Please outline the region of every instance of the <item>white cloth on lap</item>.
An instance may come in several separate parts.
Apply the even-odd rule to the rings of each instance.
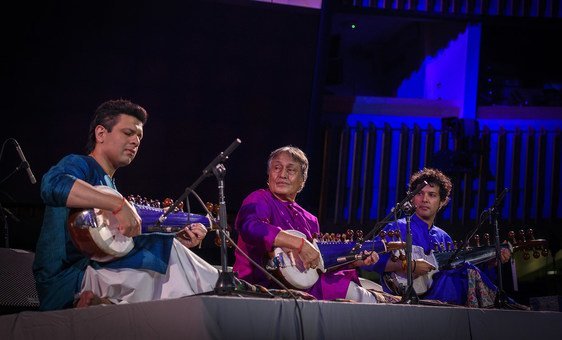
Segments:
[[[114,303],[128,303],[175,298],[213,291],[219,275],[218,270],[209,264],[178,241],[174,239],[169,261],[167,273],[163,274],[149,270],[129,269],[110,269],[104,268],[96,270],[90,266],[87,267],[82,284],[81,292],[92,291],[97,297],[107,298]]]
[[[346,298],[347,299],[363,303],[378,303],[378,301],[373,293],[351,281],[348,287]]]

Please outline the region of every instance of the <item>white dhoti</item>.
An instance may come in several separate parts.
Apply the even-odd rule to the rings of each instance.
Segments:
[[[378,303],[378,301],[374,294],[369,291],[361,286],[352,281],[349,285],[347,290],[346,299],[358,302],[365,303]]]
[[[96,270],[90,266],[87,267],[82,284],[81,292],[91,291],[100,298],[107,298],[114,303],[128,303],[175,298],[213,291],[219,275],[218,270],[206,262],[174,238],[167,271],[163,274],[149,270],[124,268],[120,269],[112,269],[104,268]]]

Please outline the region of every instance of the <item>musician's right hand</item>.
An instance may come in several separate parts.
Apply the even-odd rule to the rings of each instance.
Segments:
[[[118,228],[119,232],[125,236],[131,237],[139,235],[141,232],[141,219],[136,210],[131,203],[125,200],[122,207],[115,215],[119,223]]]
[[[302,261],[306,269],[311,268],[315,268],[319,265],[320,259],[320,253],[308,240],[304,240],[304,242],[300,251],[301,252],[296,252]]]
[[[309,241],[304,238],[291,234],[286,231],[282,230],[277,235],[274,241],[274,246],[281,247],[285,253],[290,252],[295,259],[297,255],[301,260],[305,268],[315,268],[319,265],[321,257],[320,253]]]
[[[413,268],[413,274],[417,276],[422,276],[427,274],[431,271],[437,269],[432,264],[427,261],[423,259],[417,259],[413,261],[415,262],[415,264]]]

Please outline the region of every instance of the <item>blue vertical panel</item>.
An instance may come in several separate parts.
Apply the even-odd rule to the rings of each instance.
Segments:
[[[393,127],[391,135],[391,142],[389,164],[390,162],[388,182],[389,183],[388,192],[388,196],[386,209],[386,213],[390,212],[390,209],[395,206],[396,202],[394,198],[396,197],[397,193],[396,183],[398,155],[398,147],[399,131]]]
[[[525,141],[528,135],[525,130],[521,130],[521,146],[520,150],[514,150],[515,152],[519,152],[521,156],[519,164],[515,164],[519,169],[520,173],[519,180],[517,185],[518,193],[517,217],[519,220],[524,218],[525,213],[525,209],[524,204],[525,200],[524,195],[525,194],[524,189],[526,178],[527,175],[531,175],[526,172],[525,163],[528,151],[529,144]]]
[[[462,118],[468,118],[472,119],[476,118],[477,104],[478,78],[481,38],[482,25],[480,23],[467,25],[466,62],[465,77],[464,100],[464,104],[462,112]]]
[[[456,201],[446,207],[440,216],[440,220],[457,223],[465,210],[469,212],[468,216],[469,220],[477,220],[482,210],[492,204],[501,190],[506,187],[510,190],[504,201],[501,216],[502,221],[516,223],[525,218],[529,221],[548,218],[553,213],[559,218],[562,214],[561,203],[557,201],[557,206],[552,208],[549,204],[553,191],[562,189],[553,187],[559,185],[562,174],[560,168],[554,168],[553,164],[554,140],[561,123],[555,120],[550,121],[510,120],[498,120],[486,119],[481,125],[485,129],[489,128],[489,155],[487,162],[490,177],[476,173],[471,173],[472,179],[467,180],[465,176],[460,177],[454,189],[458,194],[470,189],[471,193],[464,206],[460,200],[462,195],[456,196]],[[385,216],[405,194],[405,188],[397,188],[398,180],[400,125],[405,124],[412,130],[416,123],[421,125],[420,134],[419,164],[411,164],[411,159],[407,158],[405,181],[409,179],[410,174],[427,165],[425,151],[431,123],[441,127],[440,120],[434,118],[414,117],[410,118],[360,114],[348,116],[347,125],[350,130],[346,145],[345,188],[341,192],[345,199],[341,211],[345,219],[358,220],[364,216],[372,222]],[[539,142],[528,144],[530,127],[544,126],[547,122],[544,158],[539,160],[538,154]],[[382,154],[383,135],[386,123],[390,128],[390,142],[387,146],[386,155],[388,162],[388,180],[383,183],[385,187],[381,188],[381,162],[386,156]],[[373,149],[368,151],[373,161],[372,167],[366,173],[368,156],[366,152],[368,139],[359,135],[363,126],[371,124],[375,132]],[[544,170],[544,190],[537,192],[528,190],[529,196],[525,197],[525,187],[529,188],[529,183],[538,183],[536,165],[540,161]],[[439,151],[441,138],[444,132],[436,128],[430,154]],[[368,200],[359,200],[350,212],[350,196],[353,192],[354,199],[364,194],[368,188]],[[503,151],[498,148],[499,134],[504,125],[508,127],[505,132],[505,147]],[[454,150],[454,134],[447,132],[446,148]],[[387,200],[379,213],[379,193],[383,190]],[[479,190],[484,190],[481,197],[483,202],[477,207],[476,198]],[[520,145],[515,145],[515,135],[518,130],[520,135]],[[400,152],[408,152],[412,149],[411,141]],[[498,161],[500,151],[504,157],[500,168]],[[357,169],[353,168],[352,157],[359,157],[356,162]],[[365,176],[369,176],[370,188],[365,187],[366,180]],[[360,136],[360,143],[355,144],[351,141]],[[528,202],[527,213],[525,216],[525,198]],[[480,177],[487,182],[479,185]],[[358,177],[352,181],[352,171]]]
[[[547,140],[546,144],[545,171],[545,188],[544,197],[538,198],[539,201],[542,200],[542,206],[539,212],[540,216],[551,216],[550,204],[546,204],[551,196],[552,190],[558,190],[555,188],[553,188],[552,177],[558,175],[553,173],[553,158],[549,156],[553,154],[554,146],[554,134],[550,133],[547,133],[546,140]]]
[[[493,202],[496,185],[495,184],[498,180],[498,156],[499,148],[498,150],[499,135],[499,131],[490,130],[490,147],[489,168],[491,179],[486,187],[487,191],[486,195],[486,199],[483,203],[483,206],[487,208],[490,204],[490,202]]]
[[[343,219],[345,220],[349,219],[351,213],[349,210],[350,206],[350,195],[351,191],[350,188],[352,184],[353,163],[353,159],[355,150],[355,144],[353,142],[357,136],[357,126],[361,126],[359,122],[356,126],[350,127],[349,132],[349,139],[350,143],[348,145],[347,160],[346,158],[347,169],[345,181],[345,192],[343,208]]]
[[[510,131],[506,133],[506,138],[505,169],[500,169],[505,171],[505,175],[503,187],[507,187],[510,191],[509,194],[505,197],[503,213],[511,219],[511,216],[509,216],[509,207],[511,206],[511,202],[514,198],[517,191],[511,184],[512,182],[512,172],[515,171],[515,166],[513,163],[513,152],[512,152],[514,145],[514,133]]]

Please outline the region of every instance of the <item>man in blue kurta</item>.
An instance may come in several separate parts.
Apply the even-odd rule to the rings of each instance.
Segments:
[[[218,275],[215,269],[187,249],[200,243],[207,232],[202,224],[187,225],[179,234],[154,234],[140,235],[141,219],[132,204],[122,197],[119,193],[102,190],[98,186],[104,186],[116,189],[113,176],[118,168],[130,164],[137,154],[143,134],[143,127],[147,119],[147,112],[138,105],[126,100],[111,100],[99,106],[90,125],[87,155],[68,155],[44,175],[41,185],[41,196],[46,205],[43,224],[37,245],[33,269],[42,311],[66,308],[76,305],[80,307],[103,302],[132,302],[189,295],[213,290]],[[101,263],[89,259],[76,248],[67,229],[67,222],[70,208],[95,208],[112,212],[118,222],[119,233],[134,239],[134,248],[125,256],[111,262]]]
[[[443,230],[434,225],[434,221],[438,212],[448,203],[452,187],[450,179],[440,171],[436,169],[425,168],[413,175],[410,180],[410,188],[416,188],[425,181],[428,183],[412,200],[416,212],[411,217],[410,225],[412,236],[412,261],[411,265],[416,292],[423,298],[472,307],[490,307],[494,305],[497,288],[478,268],[468,262],[456,268],[438,271],[437,264],[431,255],[433,251],[440,251],[449,250],[453,243],[452,238]],[[367,269],[378,271],[382,276],[381,284],[385,291],[401,294],[401,290],[407,284],[406,275],[407,264],[406,260],[398,260],[389,253],[380,256],[380,261]],[[398,231],[402,238],[406,238],[406,219],[400,219],[395,222],[389,224],[382,230],[388,235],[390,231]],[[502,262],[506,262],[510,257],[510,251],[504,248],[501,255]],[[395,239],[393,237],[385,236],[388,242]]]

